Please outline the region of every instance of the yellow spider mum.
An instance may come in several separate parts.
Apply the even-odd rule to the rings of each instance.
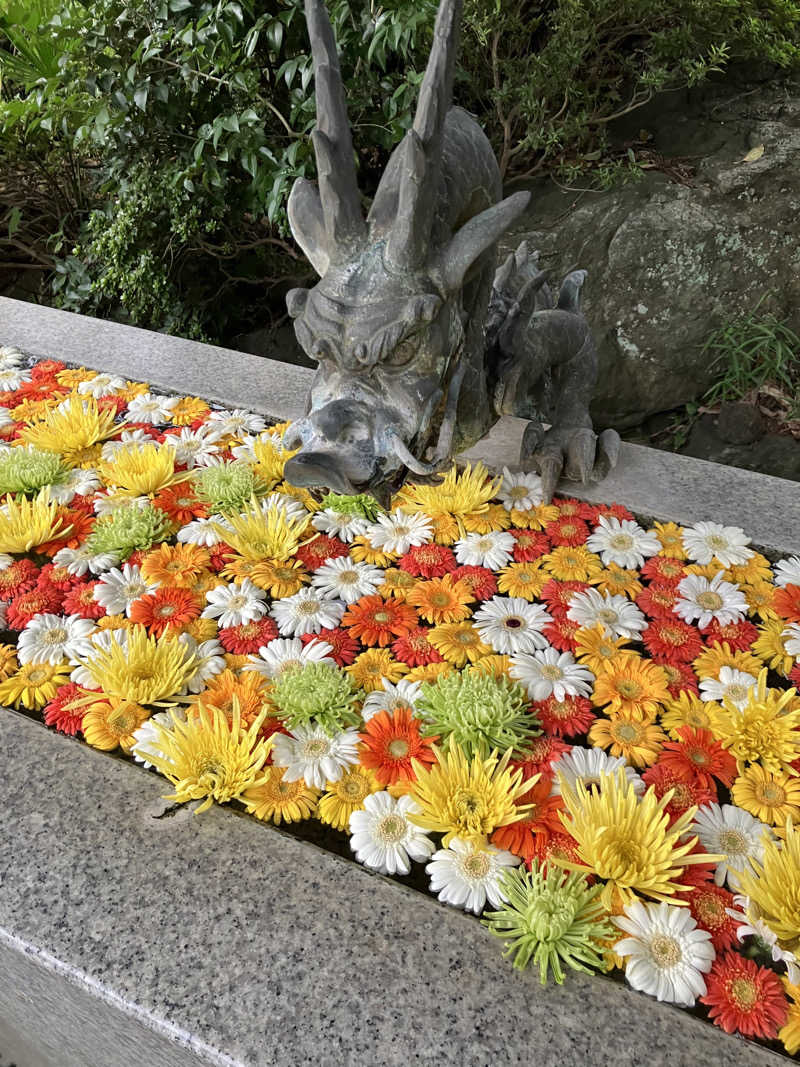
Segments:
[[[603,594],[622,595],[634,599],[643,588],[642,583],[638,580],[639,576],[638,572],[634,570],[627,570],[611,562],[608,567],[589,578],[590,584],[597,587]]]
[[[575,656],[577,660],[588,667],[595,675],[599,675],[612,663],[617,662],[624,657],[637,655],[632,650],[628,650],[624,647],[629,644],[629,639],[622,637],[613,639],[606,635],[606,629],[601,623],[594,627],[579,629],[575,636],[576,645]]]
[[[327,782],[328,791],[319,799],[317,815],[321,822],[341,831],[347,830],[349,826],[350,814],[363,808],[365,798],[381,788],[372,772],[356,765],[350,768],[335,782]]]
[[[389,649],[383,648],[370,648],[356,657],[353,663],[345,668],[359,687],[363,688],[367,693],[384,689],[384,680],[396,684],[408,671],[408,666],[394,658]]]
[[[602,564],[599,556],[592,552],[584,545],[576,546],[560,546],[541,558],[543,567],[550,576],[560,581],[588,581],[602,570]]]
[[[513,597],[519,597],[531,602],[539,596],[545,583],[551,577],[542,568],[541,559],[529,562],[515,562],[509,564],[498,572],[498,592]]]
[[[663,547],[658,555],[685,561],[687,557],[683,546],[682,533],[682,528],[673,522],[661,523],[655,521],[653,531]]]
[[[784,975],[782,979],[787,996],[789,1000],[787,1021],[778,1033],[778,1038],[782,1042],[787,1053],[791,1056],[795,1055],[800,1049],[800,985],[793,985]]]
[[[469,464],[459,473],[455,464],[437,485],[405,485],[397,495],[395,505],[409,511],[421,511],[435,519],[441,516],[449,516],[462,519],[487,511],[489,503],[498,492],[502,479],[491,479],[485,466],[479,462],[473,467]]]
[[[133,701],[114,698],[106,699],[95,697],[86,707],[82,722],[82,728],[85,739],[92,747],[107,751],[115,750],[119,745],[128,753],[135,742],[134,733],[150,716],[150,712]],[[76,706],[82,705],[83,701],[78,699]]]
[[[759,637],[752,643],[752,650],[764,663],[785,677],[788,676],[794,664],[794,658],[786,652],[782,632],[786,627],[785,619],[768,620],[758,627]]]
[[[741,893],[750,898],[750,908],[754,908],[758,916],[776,936],[781,947],[795,953],[800,952],[800,833],[794,825],[787,823],[783,842],[771,840],[765,834],[763,840],[763,857],[760,862],[751,857],[750,866],[736,873]]]
[[[120,432],[124,424],[115,422],[115,413],[113,409],[101,410],[94,398],[71,395],[60,408],[52,410],[41,420],[24,427],[20,436],[23,441],[37,448],[59,453],[68,465],[77,466],[84,460],[83,452]]]
[[[589,731],[588,738],[591,744],[609,750],[613,757],[624,757],[627,762],[638,768],[643,768],[651,765],[655,762],[667,737],[660,727],[647,721],[641,721],[637,716],[623,712],[610,719],[598,718],[592,725]]]
[[[0,682],[0,705],[22,706],[30,710],[39,710],[55,697],[58,687],[68,682],[71,668],[68,664],[53,665],[45,663],[27,663],[21,665],[16,672]]]
[[[800,821],[800,777],[791,777],[786,773],[773,774],[766,771],[759,764],[752,764],[735,781],[731,790],[732,802],[763,822],[777,826],[785,826],[788,819],[793,823]]]
[[[600,897],[610,912],[615,899],[626,907],[639,895],[686,906],[688,901],[674,898],[674,894],[688,888],[678,880],[687,864],[714,862],[714,858],[706,854],[690,854],[697,841],[696,836],[680,841],[689,830],[697,808],[692,806],[671,825],[664,809],[672,796],[669,792],[659,800],[651,787],[639,800],[632,785],[621,771],[614,775],[600,774],[601,789],[588,788],[579,780],[572,789],[561,777],[562,797],[567,810],[561,816],[565,829],[576,840],[578,854],[583,862],[578,864],[554,855],[552,862],[568,869],[597,875],[607,882]]]
[[[654,718],[661,704],[670,699],[665,671],[656,664],[633,655],[624,655],[608,661],[603,669],[596,677],[593,694],[593,701],[597,706],[609,705],[607,710],[610,714],[621,712],[638,719]]]
[[[172,485],[191,478],[191,472],[175,472],[176,454],[174,449],[168,445],[149,442],[144,444],[128,445],[117,450],[112,459],[100,463],[97,468],[106,485],[112,488],[116,496],[151,496]]]
[[[728,666],[734,669],[757,676],[763,665],[757,657],[748,652],[732,650],[727,642],[711,642],[708,648],[691,663],[700,679],[718,679],[722,666]]]
[[[220,526],[214,526],[217,533],[245,559],[284,562],[295,552],[307,527],[307,519],[294,520],[288,517],[284,509],[274,504],[263,509],[256,498],[252,497],[249,506],[240,514],[229,514],[226,518],[233,530]]]
[[[662,726],[668,733],[673,740],[680,740],[679,729],[688,726],[697,730],[711,728],[711,713],[716,710],[721,710],[720,705],[713,702],[705,702],[697,695],[687,690],[682,690],[677,698],[666,701],[659,715],[659,720]]]
[[[249,813],[255,815],[258,819],[271,822],[277,825],[302,821],[307,819],[315,813],[320,792],[317,788],[308,786],[302,778],[292,782],[283,781],[285,767],[269,766],[261,783],[245,790],[240,798],[246,806]]]
[[[477,843],[484,842],[494,830],[525,818],[530,810],[530,805],[519,803],[524,794],[538,781],[539,775],[523,780],[523,771],[509,769],[510,751],[499,760],[497,751],[486,757],[476,752],[471,761],[458,746],[452,746],[446,752],[432,746],[438,762],[428,765],[412,759],[412,765],[416,778],[411,792],[421,809],[420,814],[409,814],[410,820],[424,829],[445,834],[441,843],[445,848],[454,837]]]
[[[757,685],[750,690],[748,703],[742,710],[725,696],[723,706],[711,713],[712,729],[717,740],[736,758],[739,772],[743,772],[747,764],[758,764],[766,771],[776,774],[783,772],[794,776],[797,772],[790,765],[800,757],[800,707],[791,707],[797,694],[797,689],[779,690],[767,687],[767,668],[760,672]]]
[[[165,798],[180,803],[203,799],[196,813],[206,810],[215,802],[225,803],[262,784],[267,776],[258,776],[271,750],[271,740],[259,738],[258,731],[266,715],[264,711],[246,731],[241,726],[238,706],[234,706],[232,720],[213,707],[208,711],[201,707],[198,716],[182,722],[171,712],[173,726],[169,728],[153,720],[157,736],[153,746],[159,750],[148,756],[153,765],[175,785],[175,792]]]
[[[97,648],[88,659],[82,662],[95,683],[105,695],[142,704],[152,704],[172,697],[181,690],[193,673],[197,664],[196,656],[178,641],[161,640],[148,636],[146,628],[137,623],[119,637],[113,634],[108,648]]]
[[[463,667],[467,662],[474,663],[485,656],[492,654],[492,648],[481,640],[479,633],[471,623],[466,622],[448,623],[435,626],[428,633],[428,640],[447,661],[457,667]]]
[[[0,508],[0,553],[18,554],[28,552],[58,537],[64,537],[70,533],[72,526],[65,523],[59,512],[59,505],[50,499],[49,486],[39,492],[36,497],[29,499],[23,496],[18,500],[8,495]]]
[[[276,439],[273,435],[267,433],[261,435],[253,444],[254,461],[251,465],[256,473],[263,481],[267,489],[271,489],[283,479],[284,466],[287,461],[296,454],[299,449],[287,450],[282,447],[280,439]]]

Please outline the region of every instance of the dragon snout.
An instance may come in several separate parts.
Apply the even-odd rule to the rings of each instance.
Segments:
[[[340,460],[329,452],[318,450],[319,451],[300,452],[285,463],[284,477],[292,485],[305,488],[314,487],[326,487],[334,492],[345,494],[357,493],[356,487]]]

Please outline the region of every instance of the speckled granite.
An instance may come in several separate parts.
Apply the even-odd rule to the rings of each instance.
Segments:
[[[497,944],[472,918],[263,825],[217,808],[195,818],[185,811],[162,819],[164,783],[153,775],[61,738],[19,715],[0,712],[0,750],[5,754],[0,803],[0,932],[47,956],[82,981],[164,1037],[190,1034],[206,1050],[196,1063],[210,1063],[216,1049],[238,1067],[417,1063],[474,1065],[534,1062],[540,1067],[581,1063],[622,1067],[677,1067],[718,1063],[731,1067],[778,1067],[784,1058],[724,1035],[707,1024],[605,979],[571,975],[564,987],[542,990],[533,974],[516,974],[500,955]],[[75,1059],[68,1049],[81,1040],[80,1017],[70,1032],[70,997],[62,1019],[56,1002],[48,1003],[47,1028],[65,1031],[63,1067],[127,1067],[131,1060],[120,1057],[124,1017],[91,1058]],[[177,1051],[174,1060],[140,1059],[141,1067],[184,1067]],[[33,1002],[30,1027],[39,1025],[42,1006]],[[25,997],[6,985],[0,999]],[[51,1067],[46,1060],[17,1067]]]

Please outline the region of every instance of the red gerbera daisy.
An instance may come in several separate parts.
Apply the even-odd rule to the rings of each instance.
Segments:
[[[375,594],[365,596],[355,603],[349,606],[341,621],[350,631],[352,636],[358,638],[367,646],[378,645],[382,647],[390,644],[394,638],[406,636],[419,622],[416,610],[411,606],[395,599],[385,601],[381,596]]]
[[[584,543],[589,535],[589,528],[586,522],[575,516],[560,515],[559,518],[546,524],[545,531],[551,542],[555,546],[576,546]]]
[[[579,623],[567,618],[565,614],[556,613],[552,622],[545,625],[542,630],[543,635],[555,649],[561,652],[574,652],[576,647],[576,634],[581,627]]]
[[[734,952],[726,952],[715,960],[706,978],[707,994],[699,1000],[709,1007],[709,1016],[714,1023],[729,1033],[738,1033],[748,1037],[758,1037],[770,1040],[776,1038],[779,1029],[785,1024],[788,1013],[788,1004],[780,978],[774,971]]]
[[[59,732],[72,736],[76,735],[80,731],[84,714],[86,710],[85,706],[73,710],[66,707],[72,702],[80,699],[86,695],[86,690],[74,683],[68,683],[59,687],[54,698],[45,706],[43,714],[44,722]]]
[[[41,613],[60,613],[62,606],[62,595],[53,587],[42,589],[37,586],[14,597],[8,605],[7,612],[7,622],[10,628],[22,630],[32,618]]]
[[[363,745],[360,756],[360,762],[362,766],[373,771],[379,783],[384,787],[395,784],[400,781],[414,781],[416,777],[412,765],[412,758],[424,764],[432,764],[436,758],[431,746],[439,737],[421,737],[418,722],[409,708],[397,708],[391,716],[387,710],[380,711],[369,719],[359,737]]]
[[[679,663],[661,663],[660,665],[667,675],[667,688],[671,696],[677,699],[682,691],[688,691],[699,695],[698,678],[692,667],[687,664]]]
[[[404,636],[392,642],[392,652],[397,659],[411,667],[422,666],[432,663],[444,662],[444,658],[428,640],[429,628],[419,626],[412,629]]]
[[[549,540],[545,534],[539,531],[512,528],[508,532],[516,539],[513,553],[514,562],[530,562],[549,552],[551,547]]]
[[[14,596],[32,589],[36,585],[40,572],[38,567],[28,558],[14,560],[8,567],[0,570],[0,599],[7,600]]]
[[[329,559],[337,558],[348,555],[349,551],[348,545],[339,539],[323,534],[319,535],[298,547],[295,553],[296,558],[300,560],[309,571],[315,571]]]
[[[648,559],[640,570],[641,575],[649,581],[675,585],[686,575],[685,564],[675,558],[657,555]]]
[[[362,649],[360,643],[345,630],[339,627],[334,628],[323,628],[317,633],[311,633],[300,636],[304,645],[316,640],[325,641],[333,647],[332,655],[338,666],[343,667],[352,664],[356,656]]]
[[[474,565],[463,565],[456,568],[452,573],[454,580],[464,581],[471,590],[474,600],[481,602],[487,600],[494,596],[498,590],[497,580],[495,574],[487,568]]]
[[[621,521],[624,520],[636,520],[632,512],[621,504],[614,503],[609,505],[603,504],[593,505],[594,515],[593,519],[589,520],[594,525],[598,524],[599,518],[603,516],[616,518]]]
[[[129,616],[132,622],[144,624],[152,636],[160,637],[171,628],[177,629],[199,617],[201,605],[197,597],[188,590],[178,588],[160,587],[153,593],[141,597],[130,605]]]
[[[63,611],[68,614],[75,614],[86,619],[98,619],[106,615],[106,610],[94,597],[94,590],[98,583],[97,581],[84,581],[75,585],[65,595],[63,601]]]
[[[683,726],[676,731],[681,740],[664,742],[657,764],[673,769],[678,776],[688,780],[698,780],[712,789],[714,777],[730,788],[737,772],[736,759],[722,747],[709,730]]]
[[[552,505],[558,509],[559,517],[576,517],[596,525],[596,519],[595,510],[592,505],[574,498],[559,498],[557,497],[552,500]]]
[[[721,625],[716,620],[712,620],[711,624],[703,630],[704,637],[710,642],[728,643],[732,651],[750,651],[752,644],[759,637],[759,632],[756,626],[747,620]]]
[[[52,588],[64,596],[70,589],[81,581],[80,577],[73,574],[65,566],[48,563],[42,567],[36,584],[41,588]]]
[[[556,579],[550,579],[544,584],[539,598],[546,603],[551,614],[565,614],[569,606],[569,602],[575,593],[586,591],[589,587],[588,583],[577,581],[560,581]]]
[[[21,384],[15,392],[15,398],[18,403],[24,400],[38,400],[50,398],[61,399],[67,395],[66,390],[58,384],[53,376],[43,375],[38,378],[33,378],[29,381]]]
[[[590,701],[584,697],[566,695],[560,702],[552,694],[548,699],[532,703],[532,709],[536,715],[542,728],[546,734],[558,737],[572,737],[585,734],[596,717]]]
[[[418,577],[429,578],[441,577],[456,570],[457,563],[454,553],[446,546],[435,544],[426,544],[411,547],[408,552],[399,559],[398,567]]]
[[[704,884],[695,888],[689,893],[685,894],[691,913],[701,928],[706,930],[711,934],[713,947],[719,954],[738,945],[737,927],[740,923],[729,914],[727,909],[734,909],[734,895],[726,889],[712,884]]]
[[[185,525],[197,518],[208,517],[209,513],[208,507],[198,499],[189,485],[185,483],[180,483],[162,490],[154,498],[153,503],[168,515],[171,520],[181,526]]]
[[[532,809],[523,819],[497,829],[491,835],[491,844],[506,850],[530,863],[535,854],[535,841],[540,836],[548,837],[563,832],[563,825],[558,814],[564,809],[562,796],[550,796],[551,784],[549,777],[545,776],[517,801],[517,805],[532,805]]]
[[[660,799],[672,789],[673,794],[665,809],[670,817],[670,821],[674,821],[691,808],[718,801],[717,791],[713,786],[696,778],[688,779],[677,772],[674,768],[660,762],[644,771],[642,777],[648,787],[652,787],[656,796]]]
[[[274,621],[266,616],[260,619],[234,626],[220,628],[218,632],[218,638],[225,650],[236,655],[256,655],[261,647],[266,645],[278,636],[278,628]]]
[[[33,379],[44,378],[49,378],[54,379],[55,375],[65,369],[66,365],[63,361],[52,359],[45,359],[37,362],[31,369],[31,375]]]
[[[699,633],[696,628],[674,616],[670,618],[654,618],[642,634],[642,641],[653,659],[658,663],[668,662],[679,663],[691,662],[700,654],[704,646]]]
[[[541,870],[546,873],[549,861],[556,859],[579,864],[584,863],[579,854],[577,842],[568,834],[563,831],[551,834],[539,834],[534,840],[534,855],[527,865],[531,867],[534,860],[538,862]],[[590,884],[594,881],[594,877],[590,875],[586,878]],[[559,864],[557,870],[564,870]]]
[[[571,750],[573,746],[557,738],[543,734],[530,740],[526,746],[526,758],[524,762],[518,762],[514,764],[515,769],[523,769],[523,780],[537,774],[552,776],[552,763]]]
[[[793,686],[800,688],[800,662],[797,662],[789,673],[788,679]]]
[[[226,565],[231,557],[235,555],[235,551],[232,546],[223,541],[209,548],[210,562],[210,566],[214,572],[219,573]]]
[[[774,590],[773,597],[773,607],[779,616],[790,622],[800,622],[800,586],[789,584],[784,587],[779,587]]]
[[[676,583],[670,583],[662,581],[655,581],[645,588],[636,596],[635,601],[637,605],[649,618],[664,618],[671,619],[676,617],[673,610],[675,604],[679,597]]]

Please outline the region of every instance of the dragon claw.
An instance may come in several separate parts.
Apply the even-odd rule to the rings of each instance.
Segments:
[[[535,469],[541,478],[541,486],[544,502],[549,504],[561,476],[568,480],[583,483],[601,481],[617,463],[620,447],[620,437],[615,430],[607,429],[598,436],[588,427],[554,427],[544,433],[541,426],[531,422],[526,428],[522,444],[520,462],[525,469]]]

